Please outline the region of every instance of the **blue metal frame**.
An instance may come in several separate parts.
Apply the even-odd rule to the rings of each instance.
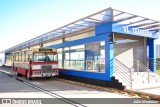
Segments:
[[[101,41],[105,41],[105,73],[93,72],[88,72],[84,70],[85,71],[73,70],[68,70],[66,69],[61,72],[61,73],[70,75],[83,77],[92,78],[96,79],[103,80],[111,81],[111,78],[114,72],[113,61],[114,63],[114,57],[113,44],[110,43],[110,39],[109,36],[114,32],[118,32],[125,34],[129,34],[126,32],[124,32],[123,26],[117,25],[122,28],[117,29],[117,27],[117,26],[113,25],[116,23],[108,23],[106,24],[101,24],[97,25],[95,29],[95,34],[97,35],[90,37],[81,39],[72,41],[66,42],[60,44],[49,46],[51,48],[61,48],[73,46],[78,45],[90,43],[95,42]],[[155,51],[154,42],[154,38],[157,38],[157,34],[154,34],[153,32],[151,39],[149,39],[147,40],[147,44],[149,47],[149,58],[155,59]],[[149,68],[153,71],[155,71],[156,67],[155,63],[154,65],[150,63]],[[147,35],[139,35],[141,34],[135,36],[142,36],[147,37]],[[135,35],[130,32],[129,33],[130,35]],[[85,60],[86,58],[86,53],[85,55]],[[86,67],[87,66],[83,67],[86,68]]]
[[[148,49],[147,47],[148,50],[147,50],[149,53],[148,52],[149,56],[148,54],[149,60],[149,69],[154,72],[156,72],[156,49],[154,41],[156,40],[152,39],[147,39],[147,45]]]
[[[89,78],[93,78],[95,79],[111,81],[111,79],[113,72],[113,44],[110,44],[109,37],[109,35],[112,33],[108,33],[112,31],[112,27],[111,25],[113,24],[101,24],[96,26],[95,30],[96,35],[91,37],[81,39],[73,41],[69,41],[68,43],[68,41],[60,44],[49,46],[51,48],[61,48],[73,46],[78,45],[90,43],[94,42],[105,41],[105,73],[97,72],[89,72],[84,70],[84,71],[75,70],[71,70],[63,69],[61,73],[64,74],[83,77]],[[86,68],[86,67],[87,66],[83,67]],[[85,56],[86,58],[86,55]]]
[[[61,48],[73,46],[84,44],[95,42],[101,41],[106,39],[106,37],[104,36],[94,36],[90,37],[82,39],[72,41],[68,41],[60,44],[48,46],[51,48]]]
[[[73,46],[78,45],[90,43],[94,42],[105,41],[105,73],[97,72],[90,72],[83,70],[85,71],[73,70],[63,69],[61,73],[64,74],[83,77],[90,78],[92,78],[102,80],[106,80],[110,81],[112,76],[111,77],[110,69],[113,70],[113,67],[110,66],[110,63],[113,58],[110,57],[111,52],[112,52],[114,51],[109,52],[111,51],[107,51],[110,49],[109,36],[109,32],[108,34],[104,34],[90,37],[86,38],[73,41],[66,42],[59,44],[50,46],[48,47],[55,48],[61,48]]]

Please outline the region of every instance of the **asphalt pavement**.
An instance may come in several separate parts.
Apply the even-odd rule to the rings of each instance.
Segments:
[[[139,97],[134,97],[117,93],[112,93],[89,88],[76,85],[59,81],[54,78],[50,79],[51,80],[45,79],[36,79],[31,81],[27,80],[22,76],[23,77],[19,77],[23,80],[48,91],[64,97],[65,98],[97,98],[97,101],[96,101],[92,104],[83,104],[84,106],[91,107],[102,107],[106,106],[113,107],[117,107],[121,106],[126,107],[130,106],[131,107],[140,107],[144,106],[149,107],[160,107],[160,104],[96,104],[95,102],[99,103],[98,102],[100,99],[101,98],[114,98],[123,99],[125,100],[131,98],[137,98]],[[15,73],[13,72],[9,69],[8,68],[6,69],[2,68],[4,69],[0,69],[1,71],[5,72],[5,74],[1,72],[0,73],[0,98],[52,98],[54,97],[43,92],[21,82],[12,77],[8,76],[7,74],[15,76]],[[60,104],[47,104],[43,105],[39,104],[34,105],[32,104],[29,105],[25,104],[0,104],[0,107],[19,107],[17,106],[24,107],[33,107],[37,106],[38,107],[44,106],[51,107],[49,106],[55,107],[64,106],[64,105],[60,100]],[[75,105],[65,104],[66,107],[71,107]]]

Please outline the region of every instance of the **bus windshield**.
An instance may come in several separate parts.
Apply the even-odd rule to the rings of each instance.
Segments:
[[[34,61],[39,62],[49,62],[58,61],[58,59],[57,54],[49,53],[34,53]]]

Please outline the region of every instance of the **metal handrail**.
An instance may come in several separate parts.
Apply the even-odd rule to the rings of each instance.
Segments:
[[[114,67],[116,75],[120,78],[118,79],[121,79],[123,83],[126,83],[124,84],[132,89],[133,87],[133,81],[134,83],[136,79],[139,79],[137,78],[134,79],[132,73],[133,73],[132,69],[135,70],[134,68],[136,63],[137,67],[137,74],[141,76],[148,81],[149,84],[151,80],[160,80],[160,76],[159,76],[155,73],[150,73],[152,72],[148,67],[138,60],[134,64],[132,67],[133,68],[129,68],[117,59],[115,57],[114,60]],[[140,73],[141,69],[143,72],[144,73]]]
[[[143,63],[138,60],[137,60],[139,64],[145,68],[146,69],[150,69],[148,67],[143,64]]]
[[[129,76],[128,72],[125,72],[125,70],[121,66],[119,66],[115,63],[115,65],[117,65],[119,69],[118,70],[121,70],[122,72],[119,72],[119,71],[114,71],[118,73],[123,73],[126,74],[127,76]],[[127,74],[128,74],[128,75]]]
[[[142,63],[138,60],[137,61],[137,62],[139,66],[139,68],[140,68],[145,72],[148,74],[143,73],[143,76],[147,75],[148,78],[147,79],[149,84],[150,80],[150,76],[149,72],[150,74],[150,69],[148,68]],[[139,71],[138,70],[138,72],[139,72]]]
[[[146,66],[138,60],[137,61],[137,68],[139,68],[144,71],[143,74],[143,76],[146,76],[149,84],[150,80],[156,79],[156,80],[160,78],[160,77],[154,76],[157,74],[153,72]],[[136,71],[138,72],[140,71]],[[144,73],[145,72],[147,73]],[[152,73],[151,74],[151,72],[152,72]],[[137,74],[138,74],[139,73],[137,73]]]
[[[129,68],[117,59],[115,57],[114,59],[114,64],[115,72],[119,78],[120,78],[124,81],[126,85],[130,87],[132,90],[132,72],[131,68]]]
[[[160,75],[158,75],[150,70],[148,67],[138,60],[134,64],[131,68],[129,68],[117,59],[115,57],[114,59],[114,70],[117,76],[117,78],[118,76],[121,81],[122,79],[122,83],[126,83],[124,84],[132,89],[133,87],[133,81],[134,83],[136,79],[139,79],[137,78],[133,78],[132,72],[133,74],[134,72],[132,71],[136,69],[134,69],[135,65],[137,65],[137,74],[143,77],[142,80],[143,78],[148,81],[149,84],[152,79],[154,80],[158,80],[159,82],[160,78]],[[142,71],[141,73],[139,72]],[[152,62],[154,62],[153,60]]]
[[[120,78],[124,81],[125,81],[126,84],[131,87],[130,82],[125,80],[127,79],[122,75],[119,73],[116,74],[120,77],[118,78]]]
[[[123,72],[123,70],[120,67],[115,67],[117,69],[117,71],[114,72],[119,74],[124,74],[122,75],[123,77],[129,77],[129,74],[127,72]],[[127,82],[129,82],[129,79],[126,79]],[[118,70],[121,70],[121,72],[119,72]],[[118,72],[117,71],[118,71]]]
[[[128,67],[120,61],[118,59],[114,58],[114,61],[119,63],[120,64],[126,69],[130,70],[130,68]]]

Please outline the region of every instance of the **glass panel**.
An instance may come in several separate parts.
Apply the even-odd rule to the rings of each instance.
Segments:
[[[103,40],[102,42],[98,42],[86,44],[86,69],[87,71],[98,72],[104,72],[105,70],[105,52],[104,47],[105,43]]]
[[[45,55],[45,53],[35,53],[34,56],[34,61],[44,61]]]
[[[105,70],[105,50],[100,50],[100,56],[99,61],[100,67],[100,71],[104,72]]]
[[[117,15],[122,13],[122,12],[117,10],[113,10],[113,16]]]
[[[32,51],[26,51],[26,61],[34,60],[32,58],[33,54]]]
[[[70,58],[69,57],[69,53],[65,53],[65,60],[69,60]]]
[[[64,68],[66,69],[83,70],[95,72],[105,72],[105,41],[100,41],[102,42],[97,42],[91,43],[84,45],[80,45],[69,47],[64,48],[65,55],[64,56]],[[59,65],[62,65],[62,49],[60,49],[58,53],[58,57]],[[86,65],[86,69],[84,69],[85,67]]]
[[[73,52],[72,51],[70,60],[84,60],[84,52]]]
[[[98,14],[94,16],[91,17],[91,18],[104,21],[110,21],[111,17],[110,19],[110,15],[106,16],[108,15],[105,15],[105,13],[101,13],[103,14]]]
[[[18,51],[16,54],[16,60],[17,62],[19,57],[18,56]]]
[[[104,46],[105,45],[105,41],[101,41],[103,42],[100,42],[100,46]]]
[[[80,45],[76,46],[72,46],[71,49],[79,49],[84,48],[84,45]]]
[[[68,48],[70,47],[68,47],[64,48],[65,51],[70,49]]]
[[[22,52],[22,61],[25,61],[25,52]]]
[[[21,61],[21,56],[22,58],[21,53],[21,52],[19,52],[19,61]]]
[[[55,60],[53,59],[58,57],[54,57],[56,56],[51,53],[47,53],[45,59],[47,62],[53,61]]]
[[[42,61],[49,62],[54,61],[58,61],[58,55],[53,53],[45,53],[47,54],[43,53],[34,53],[34,61]],[[31,56],[31,55],[30,54],[30,56]]]
[[[56,53],[54,56],[54,60],[52,61],[58,61],[58,55]]]
[[[65,64],[65,68],[70,69],[84,70],[84,61],[85,57],[84,52],[85,49],[83,48],[86,46],[82,45],[76,45],[78,46],[73,46],[69,48],[65,48],[65,61],[66,59]]]
[[[58,49],[57,48],[58,56],[58,67],[61,68],[62,68],[62,48]]]
[[[69,61],[65,61],[65,68],[69,68]]]
[[[123,21],[130,18],[134,16],[134,15],[126,13],[119,15],[115,17],[114,18],[115,23],[117,21]]]
[[[32,60],[33,56],[32,54],[26,56],[26,61],[29,60],[27,61]],[[28,57],[28,58],[27,59],[27,57]]]
[[[26,58],[25,61],[29,61],[29,56],[30,55],[26,54]]]
[[[46,55],[44,61],[46,60],[46,62],[57,61],[58,61],[58,55],[56,54],[50,53],[46,53]]]

